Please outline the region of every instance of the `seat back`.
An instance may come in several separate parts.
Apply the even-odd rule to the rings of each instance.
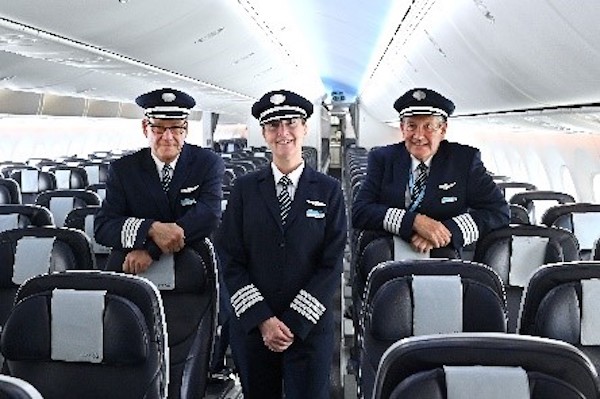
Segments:
[[[473,260],[487,265],[497,272],[506,287],[508,310],[508,332],[516,332],[517,323],[523,290],[532,272],[542,265],[549,263],[578,260],[578,243],[573,234],[566,230],[536,225],[512,225],[493,231],[480,239],[477,245]]]
[[[555,205],[559,204],[572,203],[576,202],[574,197],[569,194],[561,192],[544,190],[531,190],[514,194],[509,200],[511,204],[521,205],[527,210],[531,224],[540,224],[542,217],[546,210]]]
[[[22,198],[20,188],[18,183],[14,179],[8,178],[0,178],[0,204],[22,204]]]
[[[120,274],[96,271],[83,272],[68,272],[37,276],[27,281],[18,291],[15,306],[6,322],[0,342],[0,348],[5,358],[5,367],[11,375],[31,382],[46,398],[109,398],[120,399],[141,398],[156,399],[165,397],[168,383],[168,370],[165,322],[161,299],[154,285],[141,278]]]
[[[0,232],[17,228],[49,226],[54,226],[53,216],[47,208],[41,206],[28,204],[13,204],[11,205],[4,205],[0,206]]]
[[[4,399],[43,399],[43,398],[37,389],[24,380],[6,375],[0,375],[0,397]]]
[[[579,259],[586,260],[591,259],[595,241],[600,237],[600,230],[598,226],[600,223],[600,204],[582,203],[576,203],[572,204],[565,204],[553,206],[547,210],[542,219],[542,223],[548,226],[560,227],[568,230],[572,232],[578,240],[580,248]]]
[[[520,318],[519,333],[544,337],[565,341],[577,347],[587,354],[599,371],[600,367],[600,309],[598,305],[600,289],[600,262],[594,261],[571,262],[557,263],[540,268],[530,279],[525,295]]]
[[[378,264],[393,260],[402,260],[411,255],[398,250],[399,245],[403,250],[406,245],[404,242],[399,242],[400,238],[388,233],[377,231],[364,230],[359,233],[356,245],[356,254],[353,258],[354,260],[351,266],[352,296],[353,310],[352,314],[355,331],[358,331],[363,307],[363,299],[368,277],[371,272]],[[434,258],[455,259],[459,257],[456,251],[446,248],[441,248],[432,250],[430,256]],[[422,257],[421,254],[413,253],[414,257]]]
[[[533,184],[525,182],[505,181],[497,181],[496,184],[501,190],[505,198],[508,202],[515,194],[522,192],[528,191],[537,190],[537,187]]]
[[[13,306],[15,294],[19,286],[28,279],[39,274],[51,272],[70,270],[92,270],[95,266],[88,238],[81,231],[73,229],[50,227],[28,227],[0,232],[0,326],[4,325],[5,320]]]
[[[55,166],[50,168],[49,171],[55,175],[57,185],[57,189],[83,189],[89,185],[87,173],[83,167],[75,166],[59,165],[61,166]]]
[[[531,224],[530,217],[527,209],[521,205],[513,204],[509,204],[510,216],[510,224]]]
[[[94,192],[83,189],[58,189],[42,193],[37,197],[35,203],[50,209],[54,217],[55,223],[58,227],[63,227],[68,213],[74,209],[80,208],[93,205],[98,206],[101,202],[101,198]]]
[[[96,242],[94,231],[94,224],[95,216],[101,208],[99,205],[90,205],[84,207],[71,210],[65,218],[64,227],[79,229],[85,233],[90,240],[92,249],[96,260],[96,267],[100,270],[104,270],[107,259],[110,253],[110,248]]]
[[[43,192],[56,189],[56,179],[53,173],[45,171],[41,171],[36,168],[31,169],[25,169],[15,170],[11,172],[9,177],[15,180],[19,185],[22,197],[22,203],[27,204],[34,204],[38,195]]]
[[[186,398],[198,398],[204,395],[207,384],[213,339],[215,334],[218,304],[216,257],[212,243],[207,238],[204,242],[176,253],[170,262],[163,256],[161,260],[150,266],[149,273],[142,274],[158,285],[165,309],[167,324],[170,353],[170,370],[169,397]],[[106,264],[106,270],[121,271],[125,254],[123,251],[113,250]]]
[[[489,268],[483,265],[456,259],[423,259],[421,260],[388,262],[378,265],[370,274],[365,294],[360,330],[359,371],[358,380],[360,397],[370,398],[378,365],[383,354],[394,342],[407,337],[418,335],[457,332],[506,332],[506,306],[504,290],[500,278]]]
[[[504,398],[518,399],[522,398],[541,399],[551,398],[572,399],[598,399],[598,374],[589,360],[581,351],[569,344],[560,341],[513,334],[481,333],[459,333],[453,334],[407,338],[392,345],[384,355],[378,368],[373,399],[405,399]]]

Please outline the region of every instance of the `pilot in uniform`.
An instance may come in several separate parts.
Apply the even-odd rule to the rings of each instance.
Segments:
[[[142,130],[150,146],[111,162],[106,186],[106,197],[95,219],[95,237],[98,242],[112,248],[111,259],[124,259],[122,265],[116,265],[116,269],[135,274],[145,271],[154,260],[158,260],[163,253],[174,253],[203,242],[217,227],[221,216],[222,178],[225,169],[222,159],[210,150],[185,143],[188,129],[187,118],[195,102],[191,96],[178,90],[166,88],[140,95],[135,102],[146,111],[142,124]],[[107,268],[115,270],[109,258]],[[121,257],[112,257],[119,252]]]
[[[334,345],[333,296],[340,284],[343,254],[346,238],[346,223],[343,197],[339,181],[316,171],[302,161],[302,143],[307,131],[306,120],[313,112],[312,103],[296,93],[284,90],[268,92],[252,106],[252,113],[262,126],[262,134],[274,157],[270,167],[238,177],[232,190],[217,237],[224,262],[224,280],[230,295],[235,316],[230,327],[232,353],[240,374],[244,398],[281,399],[284,392],[286,399],[330,398],[329,377]]]
[[[479,150],[469,146],[446,141],[447,119],[455,109],[453,102],[435,91],[425,88],[416,88],[408,91],[395,101],[394,108],[399,112],[400,128],[405,141],[371,150],[368,156],[367,172],[352,207],[352,225],[356,229],[383,230],[398,235],[418,252],[447,247],[462,253],[462,248],[476,241],[488,232],[509,225],[509,207],[502,193],[484,167]]]

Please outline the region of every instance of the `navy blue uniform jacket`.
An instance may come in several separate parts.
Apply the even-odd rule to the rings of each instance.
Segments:
[[[183,147],[176,165],[168,193],[163,191],[159,176],[149,147],[111,162],[107,183],[106,197],[95,219],[95,237],[98,242],[115,249],[147,249],[154,259],[158,259],[161,253],[160,249],[148,236],[148,230],[154,221],[177,223],[185,232],[186,246],[202,241],[212,233],[218,225],[221,214],[222,180],[224,169],[223,160],[212,151],[186,143]]]
[[[509,225],[509,207],[502,193],[484,167],[479,150],[470,146],[453,143],[443,140],[432,159],[424,196],[420,206],[414,213],[405,209],[405,193],[409,180],[411,165],[411,157],[403,142],[371,150],[368,157],[367,174],[358,192],[352,208],[352,222],[354,228],[374,230],[384,229],[400,236],[406,241],[410,242],[414,219],[417,213],[426,215],[443,223],[452,232],[452,246],[459,252],[463,246],[475,241],[492,230]],[[394,211],[389,208],[395,208],[403,211]]]
[[[332,319],[332,298],[340,283],[343,255],[346,238],[346,219],[342,192],[338,181],[305,166],[297,187],[291,209],[284,227],[281,222],[273,174],[270,167],[242,176],[237,179],[230,195],[218,236],[219,247],[224,251],[224,280],[230,294],[234,311],[245,330],[249,332],[269,317],[276,316],[286,324],[296,336],[305,339],[315,325],[327,325]]]

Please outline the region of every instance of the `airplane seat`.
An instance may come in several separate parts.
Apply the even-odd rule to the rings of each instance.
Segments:
[[[216,257],[212,243],[206,238],[203,243],[192,248],[186,248],[169,259],[164,256],[145,273],[139,274],[156,284],[160,291],[166,314],[170,359],[169,398],[191,399],[203,397],[208,381],[212,344],[216,329],[216,319],[218,310]],[[106,270],[121,271],[125,253],[121,251],[113,250],[106,264]]]
[[[83,231],[86,234],[90,241],[96,262],[97,269],[104,270],[106,262],[110,253],[110,248],[96,242],[94,232],[94,222],[95,216],[100,209],[100,205],[90,205],[71,210],[65,218],[64,227],[73,228]]]
[[[36,166],[28,165],[24,163],[20,162],[14,162],[16,163],[9,162],[9,163],[1,165],[0,168],[1,173],[2,171],[2,176],[5,178],[10,178],[13,173],[17,171],[26,170],[40,170]]]
[[[101,201],[103,201],[106,197],[106,183],[95,183],[97,184],[92,184],[86,187],[85,190],[95,192],[99,196]]]
[[[508,202],[515,194],[528,191],[537,190],[537,186],[533,184],[526,182],[504,181],[497,181],[496,184],[500,189],[504,195],[505,198]]]
[[[75,166],[59,165],[61,166],[55,166],[50,168],[49,171],[55,175],[57,183],[56,189],[83,189],[89,185],[87,173],[83,167]]]
[[[478,242],[473,260],[476,262],[486,264],[499,274],[506,288],[508,308],[508,332],[516,332],[518,316],[524,287],[526,287],[530,274],[542,265],[557,262],[578,260],[578,245],[577,240],[573,234],[566,230],[537,225],[510,225],[510,226],[493,231],[481,238]]]
[[[392,344],[401,339],[412,336],[465,332],[506,332],[506,306],[504,288],[498,275],[488,267],[467,261],[455,259],[420,259],[390,262],[378,265],[371,273],[365,293],[363,311],[360,328],[359,368],[358,381],[360,397],[370,398],[378,365],[384,353]]]
[[[595,241],[593,254],[592,256],[592,260],[600,260],[600,238]]]
[[[0,374],[0,398],[7,399],[43,399],[38,390],[25,380],[18,378]]]
[[[22,204],[22,197],[19,185],[14,179],[8,178],[0,178],[0,204]]]
[[[168,381],[168,368],[164,313],[160,296],[155,286],[144,279],[128,275],[96,271],[55,273],[37,276],[24,283],[18,291],[14,306],[5,325],[0,342],[0,348],[5,358],[5,368],[9,375],[29,381],[46,398],[130,399],[135,398],[159,399],[165,397]]]
[[[356,316],[360,318],[360,311],[365,290],[371,271],[378,265],[384,262],[391,261],[409,260],[415,258],[425,258],[458,259],[459,255],[454,249],[442,248],[432,250],[429,256],[422,255],[412,251],[406,251],[407,244],[398,237],[389,233],[364,230],[359,236],[357,246],[357,253],[351,274],[352,282],[352,298],[355,309]]]
[[[579,242],[580,250],[579,256],[581,260],[591,260],[595,240],[598,239],[600,229],[597,227],[600,223],[600,204],[584,203],[571,203],[567,204],[556,205],[548,209],[542,218],[542,223],[548,226],[559,227],[567,230],[573,233]]]
[[[34,204],[36,199],[39,194],[47,191],[56,190],[56,178],[52,173],[35,169],[24,169],[22,170],[16,170],[11,173],[9,177],[15,180],[19,185],[22,196],[22,203],[27,204]]]
[[[0,232],[13,229],[40,226],[54,226],[53,217],[49,209],[38,205],[22,204],[13,204],[11,205],[4,205],[0,206]]]
[[[16,292],[20,285],[30,278],[40,274],[69,270],[86,270],[93,269],[95,264],[87,237],[80,231],[72,229],[51,227],[47,226],[20,228],[0,232],[0,285],[0,330],[13,306]]]
[[[373,399],[424,399],[504,398],[519,399],[524,398],[537,399],[556,398],[567,399],[598,398],[598,374],[586,355],[571,345],[560,341],[513,334],[485,333],[458,333],[405,338],[395,343],[384,354],[378,369],[374,390]]]
[[[597,370],[600,370],[600,310],[598,303],[600,296],[600,262],[590,261],[579,261],[558,263],[542,267],[533,274],[528,284],[522,308],[518,333],[555,339],[567,342],[578,348],[590,358]]]
[[[524,206],[516,204],[509,204],[510,216],[510,224],[532,224],[530,220],[530,215],[528,211]]]
[[[53,215],[56,225],[60,227],[64,226],[65,220],[69,212],[75,209],[93,205],[101,205],[101,198],[94,192],[83,189],[57,189],[51,191],[45,192],[38,195],[35,202],[36,204],[49,208]]]
[[[80,164],[80,168],[84,169],[86,173],[88,182],[87,186],[106,182],[108,175],[109,166],[109,162],[99,162],[85,161]]]
[[[555,191],[539,190],[528,190],[530,191],[520,192],[515,194],[510,198],[509,203],[523,206],[527,210],[531,224],[537,224],[541,223],[541,219],[546,210],[555,205],[569,203],[576,203],[574,197],[569,194]]]

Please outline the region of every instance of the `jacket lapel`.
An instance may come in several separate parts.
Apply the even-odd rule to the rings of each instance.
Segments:
[[[400,183],[397,188],[398,194],[394,200],[394,205],[399,208],[404,209],[406,205],[405,200],[406,191],[408,186],[411,164],[411,158],[403,141],[397,145],[401,146],[396,153],[397,155],[393,163],[393,172],[392,181]]]
[[[274,184],[274,177],[270,167],[266,167],[259,172],[257,176],[259,191],[262,198],[268,210],[268,212],[276,223],[281,227],[281,220],[278,201]]]

